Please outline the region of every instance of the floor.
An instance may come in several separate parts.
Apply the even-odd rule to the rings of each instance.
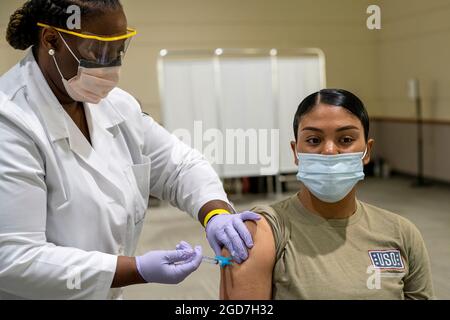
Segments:
[[[431,261],[435,292],[438,299],[450,299],[450,187],[445,185],[420,188],[411,188],[411,180],[404,178],[392,178],[388,180],[369,178],[359,185],[358,198],[364,201],[397,213],[407,218],[415,224],[422,233],[428,249]],[[149,250],[160,249],[173,249],[180,240],[185,240],[192,244],[201,244],[205,255],[213,256],[213,252],[206,241],[203,228],[186,214],[164,203],[149,210],[143,231],[137,251],[137,255],[142,254]],[[133,286],[125,289],[125,299],[218,299],[219,283],[219,271],[217,266],[203,263],[197,271],[191,275],[182,283],[178,285],[166,285],[150,284]],[[271,203],[288,196],[288,194],[277,196],[249,196],[239,199],[231,199],[238,210],[246,210],[257,204]]]

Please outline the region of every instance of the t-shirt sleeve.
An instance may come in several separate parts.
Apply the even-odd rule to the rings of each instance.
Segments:
[[[414,224],[406,220],[402,224],[401,229],[406,251],[408,258],[409,271],[404,280],[404,297],[408,300],[420,300],[435,299],[432,281],[430,261],[429,258],[425,243],[420,232]]]
[[[271,227],[273,234],[275,243],[276,255],[276,260],[279,259],[288,239],[287,231],[284,220],[283,220],[271,206],[256,206],[250,210],[261,215],[265,218]]]

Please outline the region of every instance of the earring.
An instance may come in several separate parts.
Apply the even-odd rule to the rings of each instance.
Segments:
[[[54,49],[50,49],[48,53],[49,53],[50,56],[54,56],[55,54],[55,50]]]

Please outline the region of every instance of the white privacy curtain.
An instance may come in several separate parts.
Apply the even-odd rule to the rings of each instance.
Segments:
[[[277,108],[278,116],[278,123],[280,130],[280,172],[285,173],[296,172],[297,168],[294,162],[295,158],[290,146],[290,141],[295,140],[293,129],[293,122],[295,113],[301,101],[310,94],[318,91],[322,88],[321,83],[320,62],[317,57],[305,56],[307,57],[289,58],[278,58],[277,64],[278,74],[278,104]]]
[[[220,105],[219,109],[221,129],[225,132],[234,132],[237,136],[226,135],[226,163],[223,167],[222,177],[261,176],[261,167],[270,165],[264,158],[269,157],[279,157],[278,152],[274,155],[270,155],[270,132],[276,125],[273,117],[274,111],[274,97],[272,89],[272,67],[270,58],[244,58],[234,59],[224,59],[220,61]],[[239,134],[238,129],[242,129],[243,135]],[[264,135],[263,131],[267,131],[267,140]]]
[[[180,57],[179,51],[176,58],[168,57],[161,58],[159,68],[163,123],[166,128],[203,153],[213,165],[221,178],[249,176],[271,175],[296,172],[296,168],[289,142],[294,139],[292,125],[295,112],[299,104],[306,96],[323,88],[325,84],[323,65],[320,55],[308,55],[268,57],[242,55],[238,57],[216,56],[201,58]],[[273,129],[278,129],[279,136],[273,135]],[[276,164],[274,172],[269,168]]]
[[[202,132],[219,127],[217,102],[213,63],[212,59],[204,60],[179,60],[164,64],[164,71],[161,77],[161,90],[162,112],[164,124],[165,128],[179,137],[190,146],[194,147],[203,153],[203,143],[200,139],[199,135],[203,136]],[[214,163],[213,159],[208,159],[212,163],[215,170],[220,174],[222,169],[220,165]],[[187,132],[189,132],[190,139],[185,139],[188,138]]]

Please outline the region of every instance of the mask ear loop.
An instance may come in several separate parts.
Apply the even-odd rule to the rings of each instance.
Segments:
[[[60,73],[61,78],[67,81],[60,70],[60,69],[55,57],[55,51],[54,49],[50,49],[49,51],[49,55],[52,56],[53,59],[57,68],[59,75]],[[68,45],[65,40],[60,33],[59,31],[58,34],[61,38],[66,47],[78,63],[79,65],[80,63],[80,61],[79,60]]]
[[[367,154],[368,150],[368,149],[367,145],[364,153],[361,159],[362,161],[364,159]]]
[[[295,148],[295,149],[297,160],[301,160],[298,158],[300,158],[299,154],[301,153],[298,152],[297,145],[296,143]]]
[[[68,45],[67,43],[61,34],[58,32],[59,35],[64,43],[66,47],[78,63],[79,65],[80,63],[80,61],[76,56]]]

